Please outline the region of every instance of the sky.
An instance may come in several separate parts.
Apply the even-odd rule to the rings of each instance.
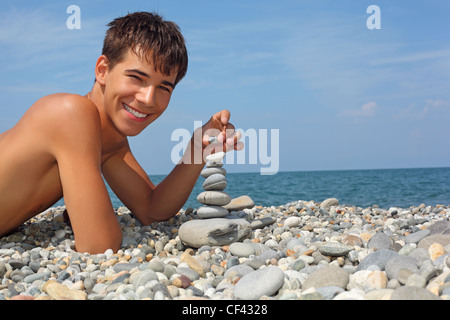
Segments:
[[[129,138],[133,153],[148,174],[168,174],[174,166],[173,152],[184,141],[175,134],[180,131],[193,133],[196,124],[206,123],[213,114],[224,109],[230,110],[232,124],[243,133],[246,147],[243,151],[228,153],[225,164],[228,172],[263,172],[327,170],[438,167],[450,167],[450,21],[448,17],[450,2],[446,0],[358,0],[202,1],[198,0],[64,1],[2,0],[0,6],[0,93],[3,101],[0,105],[0,133],[11,128],[34,102],[45,95],[60,92],[87,94],[93,86],[95,61],[100,55],[107,24],[115,18],[136,11],[158,12],[166,19],[177,23],[186,40],[189,57],[189,68],[186,77],[177,85],[168,108],[162,116],[138,136]],[[74,12],[66,9],[75,4],[80,10],[79,29],[69,27]],[[367,10],[372,5],[376,5],[380,11]]]

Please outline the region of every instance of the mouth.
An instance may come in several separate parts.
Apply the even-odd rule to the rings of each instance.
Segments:
[[[128,104],[123,103],[123,106],[126,111],[131,115],[140,120],[144,120],[145,118],[149,116],[149,114],[143,113],[136,110],[127,105]]]

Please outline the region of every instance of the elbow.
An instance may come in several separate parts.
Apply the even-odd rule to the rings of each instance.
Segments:
[[[152,224],[153,223],[157,223],[166,221],[168,219],[161,219],[160,217],[154,216],[144,216],[146,217],[138,218],[138,219],[140,223],[144,226],[148,226]]]
[[[155,223],[163,222],[168,220],[176,214],[165,214],[160,212],[156,210],[149,210],[144,213],[145,214],[136,215],[136,217],[142,225],[147,226],[151,225],[151,224],[157,222]]]

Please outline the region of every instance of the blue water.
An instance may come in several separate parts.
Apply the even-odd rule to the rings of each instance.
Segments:
[[[253,199],[256,205],[269,206],[283,205],[292,201],[303,200],[319,202],[331,197],[337,198],[341,204],[348,204],[363,207],[371,206],[375,204],[382,208],[388,208],[394,206],[408,208],[412,205],[417,206],[423,203],[427,205],[450,205],[450,168],[422,168],[418,169],[393,169],[359,170],[319,171],[291,172],[281,172],[271,176],[264,176],[257,173],[227,173],[228,185],[226,191],[233,197],[248,195]],[[202,185],[204,178],[200,177],[189,198],[183,208],[191,207],[196,208],[200,206],[196,199],[197,195],[203,191]],[[114,207],[118,207],[123,205],[111,191],[110,194]],[[164,174],[149,177],[156,184],[165,178]]]

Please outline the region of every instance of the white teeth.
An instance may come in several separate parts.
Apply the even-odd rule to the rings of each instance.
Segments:
[[[143,118],[147,117],[148,114],[141,113],[131,108],[125,104],[123,104],[125,109],[130,113],[134,115],[135,117],[139,118]]]

